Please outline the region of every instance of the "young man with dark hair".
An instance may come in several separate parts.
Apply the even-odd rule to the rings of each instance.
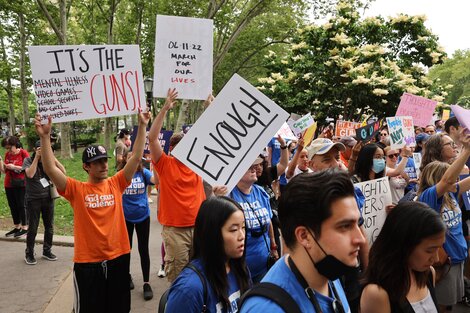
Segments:
[[[302,312],[349,312],[350,309],[339,278],[356,268],[360,245],[364,243],[365,239],[358,225],[360,217],[354,194],[354,187],[346,172],[330,169],[316,173],[302,174],[293,178],[280,198],[279,209],[279,216],[282,234],[290,254],[286,255],[277,262],[261,281],[274,284],[285,290],[296,303]],[[241,308],[241,312],[284,312],[278,304],[270,299],[259,296],[253,296],[246,299]]]
[[[123,169],[108,179],[108,155],[105,148],[99,145],[88,146],[83,152],[82,159],[82,167],[88,174],[87,182],[81,182],[67,176],[59,170],[55,163],[50,141],[50,136],[52,121],[50,117],[47,124],[41,125],[41,115],[36,114],[35,127],[41,141],[41,156],[44,169],[57,188],[58,192],[71,203],[74,213],[74,309],[74,313],[93,312],[125,313],[130,311],[130,278],[129,273],[130,245],[122,205],[122,194],[131,181],[143,154],[146,132],[146,127],[150,118],[149,113],[140,113],[139,118],[139,126],[134,148],[133,156],[129,159]]]

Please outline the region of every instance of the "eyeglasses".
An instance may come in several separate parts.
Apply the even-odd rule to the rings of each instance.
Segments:
[[[384,136],[388,136],[388,133],[382,133],[379,135]]]
[[[399,153],[394,153],[396,154],[390,154],[386,156],[390,158],[390,159],[393,158],[398,158],[399,157]]]
[[[448,142],[444,144],[443,145],[443,146],[448,145],[449,145],[453,148],[456,148],[457,146],[457,144],[455,142],[451,141],[452,142]]]

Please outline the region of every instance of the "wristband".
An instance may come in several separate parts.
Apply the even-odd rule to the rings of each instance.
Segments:
[[[281,150],[285,150],[287,147],[287,145],[283,145],[285,146],[280,146],[280,148]]]

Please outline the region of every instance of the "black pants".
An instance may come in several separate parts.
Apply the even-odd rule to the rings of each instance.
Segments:
[[[26,241],[26,253],[34,253],[35,238],[36,238],[38,226],[39,226],[40,216],[42,215],[43,222],[44,228],[44,237],[43,252],[48,252],[51,250],[53,239],[53,230],[54,208],[54,201],[49,197],[42,199],[35,199],[27,200],[26,211],[28,217],[29,225]]]
[[[127,230],[131,247],[132,249],[133,233],[135,228],[137,234],[139,255],[140,255],[141,266],[143,277],[143,282],[149,282],[150,265],[149,248],[149,243],[150,221],[150,217],[141,222],[135,224],[131,222],[126,221]],[[129,274],[130,272],[130,263],[129,265]]]
[[[24,203],[25,195],[25,187],[16,187],[14,188],[6,187],[5,190],[8,203],[10,209],[14,224],[17,225],[22,224],[20,225],[24,226],[28,225],[25,212],[25,207]]]
[[[129,275],[128,270],[129,266],[130,254],[125,254],[112,260],[94,263],[74,263],[74,289],[75,293],[74,302],[74,313],[126,313],[130,312],[130,304],[131,300]]]

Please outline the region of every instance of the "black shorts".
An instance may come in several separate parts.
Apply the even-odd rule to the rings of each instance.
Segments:
[[[130,254],[125,254],[114,259],[95,263],[74,263],[74,307],[75,313],[126,313],[130,312],[130,279],[129,270]]]

